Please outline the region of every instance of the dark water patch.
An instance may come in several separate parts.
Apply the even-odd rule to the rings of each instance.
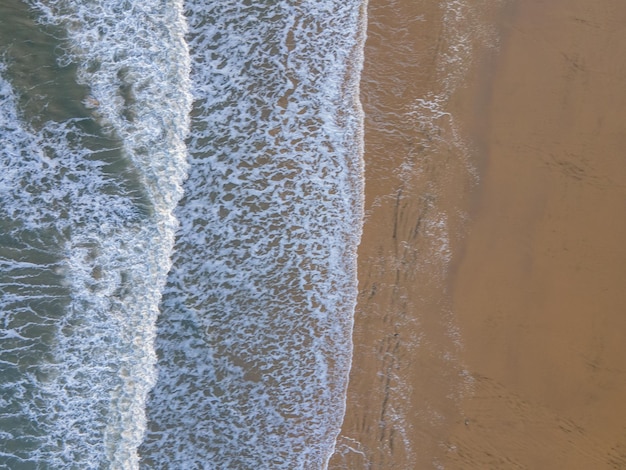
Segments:
[[[21,115],[33,130],[42,131],[48,121],[61,122],[72,120],[77,132],[67,136],[81,147],[90,150],[84,158],[104,163],[99,169],[113,181],[105,189],[106,194],[131,196],[140,211],[147,216],[151,214],[149,199],[145,193],[139,171],[125,154],[122,141],[98,121],[97,111],[98,103],[90,96],[89,87],[77,82],[77,65],[68,61],[65,50],[67,46],[66,33],[61,28],[39,24],[37,13],[19,0],[7,0],[0,3],[0,54],[6,65],[6,78],[10,81],[17,98],[17,104]],[[128,86],[120,83],[121,94],[129,95]],[[99,68],[100,64],[89,64],[90,68]],[[52,157],[62,159],[63,155],[52,155]]]
[[[37,14],[20,0],[5,0],[0,5],[0,45],[4,55],[8,60],[8,67],[13,85],[19,95],[19,106],[25,117],[34,127],[39,128],[48,120],[60,121],[80,117],[90,117],[90,112],[82,102],[88,94],[88,87],[77,85],[76,80],[76,68],[74,64],[59,67],[59,60],[63,54],[63,31],[40,26],[37,21]]]
[[[48,414],[39,409],[43,400],[41,383],[46,381],[48,374],[46,370],[53,361],[53,352],[56,334],[70,300],[70,295],[59,269],[62,262],[51,252],[54,247],[48,246],[46,251],[37,246],[18,250],[17,246],[30,246],[19,239],[11,245],[0,242],[0,375],[1,379],[0,387],[0,468],[21,469],[45,468],[34,462],[33,452],[41,448],[46,439],[48,422]]]

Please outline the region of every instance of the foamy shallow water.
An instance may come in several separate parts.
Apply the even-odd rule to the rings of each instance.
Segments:
[[[0,84],[1,173],[0,178],[0,285],[2,392],[0,403],[0,468],[325,468],[343,417],[346,383],[352,354],[351,333],[356,293],[355,259],[362,218],[362,118],[357,95],[365,17],[362,1],[277,2],[270,6],[251,2],[82,2],[68,0],[51,3],[33,0],[19,10],[23,25],[59,44],[48,48],[45,38],[30,44],[38,54],[30,65],[21,52],[28,42],[5,44]],[[26,73],[46,59],[46,85],[34,89]],[[74,83],[53,85],[62,74]],[[33,103],[55,103],[37,111]]]
[[[357,100],[357,84],[360,56],[363,14],[360,2],[318,2],[301,7],[284,2],[269,6],[188,3],[194,106],[189,144],[191,166],[183,200],[176,213],[181,225],[159,325],[160,378],[148,404],[149,432],[140,452],[148,464],[185,462],[193,468],[323,468],[332,451],[343,415],[346,383],[351,357],[351,330],[356,291],[355,254],[362,218],[361,118]]]

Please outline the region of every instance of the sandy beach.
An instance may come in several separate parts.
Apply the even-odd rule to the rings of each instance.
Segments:
[[[346,418],[330,468],[341,469],[376,468],[429,468],[446,457],[445,444],[459,414],[458,407],[468,381],[461,361],[461,338],[451,305],[448,281],[452,260],[452,246],[463,232],[467,214],[467,196],[476,181],[467,141],[458,133],[459,126],[450,110],[453,103],[463,99],[457,95],[474,64],[472,45],[464,43],[467,37],[475,38],[476,46],[490,44],[495,32],[485,27],[488,8],[477,11],[458,3],[455,10],[430,2],[393,2],[371,1],[368,10],[369,19],[361,93],[365,114],[366,213],[363,236],[359,251],[359,292],[354,335],[355,352],[348,393]]]
[[[626,3],[583,0],[472,2],[466,10],[454,2],[464,21],[456,20],[440,5],[370,0],[370,19],[362,89],[366,120],[366,218],[359,256],[360,295],[355,320],[355,352],[344,425],[330,469],[443,469],[626,469],[626,289],[626,218],[626,159],[623,154],[626,89]],[[454,31],[470,39],[466,58],[460,50]],[[463,67],[450,60],[451,53],[461,54]]]

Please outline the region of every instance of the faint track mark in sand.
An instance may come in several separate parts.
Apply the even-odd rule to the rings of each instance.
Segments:
[[[504,385],[487,377],[474,374],[474,395],[465,408],[466,417],[461,418],[457,430],[446,445],[449,459],[445,469],[554,469],[558,468],[579,469],[626,469],[626,427],[620,443],[610,443],[591,435],[582,423],[560,415],[539,403],[531,402],[512,392]]]

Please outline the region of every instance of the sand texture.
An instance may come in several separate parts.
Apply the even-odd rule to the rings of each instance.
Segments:
[[[626,3],[615,0],[519,0],[500,3],[472,1],[460,20],[451,20],[442,3],[370,0],[370,20],[362,88],[366,120],[366,218],[359,256],[360,295],[355,320],[355,353],[344,426],[330,468],[369,469],[626,469],[626,110]],[[465,57],[451,31],[467,32]],[[462,61],[449,60],[456,53]]]
[[[461,326],[464,348],[463,358],[475,381],[474,392],[463,400],[462,411],[469,421],[457,428],[451,438],[450,468],[626,469],[626,127],[626,3],[617,1],[565,0],[519,0],[505,32],[487,108],[489,122],[484,134],[488,155],[478,192],[478,203],[453,282],[453,310]]]
[[[458,405],[467,381],[460,359],[460,340],[447,293],[452,246],[465,221],[464,201],[475,181],[465,140],[459,134],[450,106],[471,69],[473,53],[471,44],[463,45],[465,38],[475,36],[477,43],[488,41],[489,32],[482,29],[480,18],[469,8],[450,9],[429,1],[371,2],[361,93],[365,113],[366,215],[363,238],[359,251],[359,294],[354,335],[355,353],[348,394],[346,419],[330,469],[382,468],[426,468],[447,454],[443,444],[459,414]]]

